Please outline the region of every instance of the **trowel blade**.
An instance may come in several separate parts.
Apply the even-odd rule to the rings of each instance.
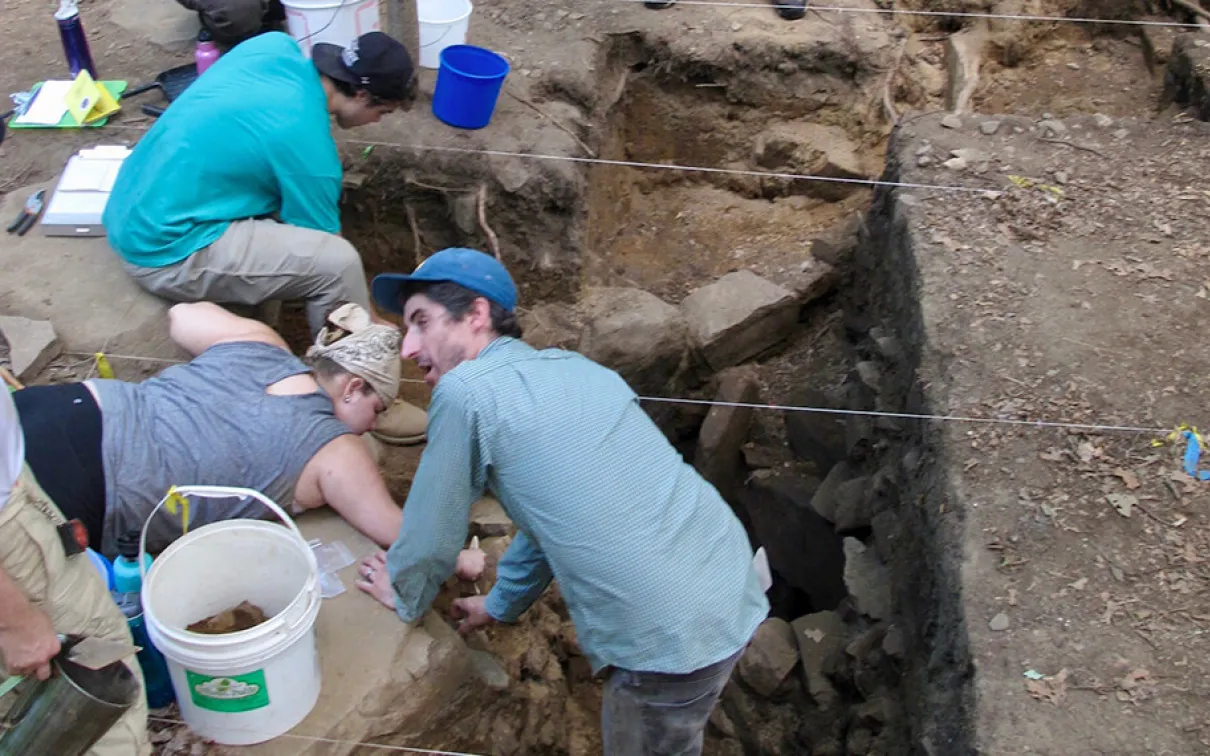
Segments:
[[[97,670],[137,654],[141,649],[137,646],[125,642],[88,637],[78,639],[71,637],[68,641],[69,649],[66,656],[67,660],[93,670]]]

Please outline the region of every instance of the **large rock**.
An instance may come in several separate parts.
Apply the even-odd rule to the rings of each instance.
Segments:
[[[790,336],[797,318],[798,302],[793,292],[766,280],[746,269],[727,274],[717,281],[692,292],[680,305],[690,332],[709,365],[716,370],[736,365],[762,353]]]
[[[754,151],[757,164],[770,171],[802,174],[841,179],[864,179],[870,177],[862,161],[860,150],[841,128],[810,122],[806,120],[774,124],[756,138]],[[850,182],[795,181],[787,185],[790,190],[831,201],[841,200],[859,190],[861,186]]]
[[[586,323],[579,342],[579,351],[590,358],[617,371],[637,391],[659,391],[667,387],[680,368],[688,347],[685,322],[677,308],[640,289],[613,287],[589,289],[579,305]]]
[[[892,611],[891,583],[889,575],[875,551],[855,538],[845,538],[843,542],[844,560],[844,581],[862,613],[874,619],[883,619],[889,617]]]
[[[848,629],[836,612],[826,611],[807,615],[793,621],[792,627],[799,649],[807,690],[821,709],[827,710],[839,703],[840,697],[828,677],[843,661],[845,648],[848,642]]]
[[[109,20],[126,32],[130,40],[150,42],[170,52],[185,52],[193,47],[201,26],[197,14],[187,10],[177,2],[166,2],[162,0],[116,0],[109,8]],[[131,82],[132,86],[142,82]]]
[[[947,37],[946,48],[946,58],[949,76],[949,81],[945,106],[954,113],[961,113],[969,111],[970,101],[979,81],[979,73],[987,34],[985,26],[978,24]]]
[[[507,515],[498,501],[490,496],[483,496],[472,504],[469,517],[469,535],[485,538],[508,536],[515,532],[515,526]]]
[[[163,359],[188,359],[168,337],[167,302],[144,291],[126,274],[117,255],[102,237],[81,238],[44,236],[39,225],[22,237],[9,236],[0,247],[0,314],[50,321],[65,350],[89,354],[99,351]],[[0,218],[15,218],[28,195],[45,188],[49,197],[58,181],[11,191],[0,204]],[[116,358],[110,361],[119,378],[141,378],[144,374],[131,375],[131,361]]]
[[[1164,100],[1189,108],[1198,119],[1210,122],[1210,87],[1207,82],[1210,77],[1210,40],[1206,40],[1201,32],[1179,35],[1175,40],[1165,73],[1164,88]]]
[[[810,502],[817,486],[814,480],[763,470],[753,474],[740,495],[757,543],[765,547],[771,567],[791,585],[807,594],[816,608],[834,609],[847,594],[842,577],[844,558],[842,543],[831,524],[811,509]]]
[[[582,325],[582,316],[576,307],[556,302],[540,304],[519,315],[519,324],[523,327],[524,341],[538,349],[557,348],[572,350],[577,348],[581,337]]]
[[[801,411],[790,411],[783,414],[787,440],[796,457],[813,463],[818,473],[823,476],[846,457],[845,436],[845,416],[836,414]],[[826,409],[843,409],[843,397],[812,389],[804,389],[793,394],[789,400],[790,405]]]
[[[799,651],[794,632],[790,624],[780,618],[769,618],[759,626],[744,655],[737,664],[737,671],[743,681],[759,694],[767,698],[776,694],[799,661]]]
[[[702,476],[717,488],[728,501],[735,501],[737,482],[743,460],[741,448],[749,432],[753,409],[746,407],[716,405],[711,408],[700,428],[693,464]],[[753,404],[759,399],[759,389],[755,374],[750,368],[738,367],[724,371],[716,398],[718,402]]]
[[[19,380],[28,381],[35,377],[52,360],[62,352],[62,346],[51,322],[43,320],[31,320],[27,318],[0,316],[0,332],[8,347],[7,359],[11,365],[10,370]]]
[[[436,718],[459,701],[475,676],[470,651],[451,626],[433,612],[414,624],[406,624],[375,600],[354,586],[359,560],[379,549],[334,512],[326,508],[307,512],[296,520],[305,538],[317,538],[326,543],[341,541],[358,561],[336,573],[348,590],[339,596],[323,600],[315,627],[322,684],[318,702],[307,717],[290,732],[302,738],[280,738],[240,750],[254,756],[314,756],[334,753],[331,743],[309,738],[356,742],[405,743],[429,729]]]
[[[841,461],[832,467],[812,497],[811,506],[818,515],[830,522],[835,522],[836,516],[836,511],[839,501],[839,491],[841,486],[853,477],[853,472],[846,461]]]

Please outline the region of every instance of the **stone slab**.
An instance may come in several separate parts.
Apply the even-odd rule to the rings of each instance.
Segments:
[[[9,236],[0,247],[0,314],[50,321],[66,351],[90,353],[104,349],[108,352],[179,360],[186,357],[169,339],[166,313],[169,303],[139,288],[126,274],[118,258],[103,237],[75,238],[45,236],[38,225],[23,237]],[[26,198],[40,187],[52,192],[57,180],[13,191],[5,197],[0,210],[0,217],[15,218]]]
[[[677,373],[687,349],[685,324],[678,309],[642,289],[619,287],[589,288],[580,304],[586,323],[579,344],[578,352],[616,371],[637,391],[663,391]]]
[[[418,623],[405,625],[396,615],[354,586],[359,561],[379,548],[332,511],[326,508],[301,515],[296,521],[305,538],[317,538],[326,543],[340,540],[357,560],[338,573],[347,592],[323,601],[315,628],[323,684],[318,701],[308,716],[290,731],[290,735],[358,742],[402,743],[426,729],[433,719],[458,698],[460,687],[472,679],[472,656],[452,627],[431,613]],[[239,749],[240,753],[268,756],[335,754],[332,744],[293,737],[280,737],[266,743]]]
[[[116,0],[110,5],[109,20],[132,36],[156,45],[167,51],[177,53],[191,50],[201,27],[198,17],[173,0]],[[131,86],[136,86],[137,82],[131,82]]]
[[[742,462],[741,447],[748,435],[753,411],[751,407],[717,405],[711,408],[701,427],[693,460],[694,467],[729,501],[734,501]],[[759,389],[754,372],[749,367],[737,367],[724,372],[716,398],[719,402],[751,404],[759,400]]]
[[[516,528],[497,500],[490,496],[484,496],[475,501],[472,505],[469,518],[469,531],[470,535],[482,538],[489,538],[507,536],[512,534]]]
[[[792,292],[745,269],[730,273],[713,283],[695,290],[684,300],[681,307],[691,334],[711,367],[718,370],[738,364],[758,355],[788,337],[797,318],[798,303]]]
[[[1210,42],[1201,32],[1177,36],[1165,71],[1164,90],[1164,100],[1190,109],[1199,120],[1210,120],[1210,87],[1207,82],[1210,77]]]
[[[28,381],[34,377],[52,360],[62,352],[62,345],[57,336],[51,323],[45,320],[33,320],[21,317],[0,316],[0,330],[9,345],[10,350],[9,357],[12,372],[19,380]]]

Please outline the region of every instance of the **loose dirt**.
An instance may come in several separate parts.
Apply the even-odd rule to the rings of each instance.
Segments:
[[[264,611],[258,606],[247,601],[243,601],[236,606],[222,611],[187,626],[187,631],[203,634],[226,634],[245,631],[263,623],[268,619]]]

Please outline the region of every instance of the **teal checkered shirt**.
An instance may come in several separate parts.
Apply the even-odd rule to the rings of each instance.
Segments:
[[[687,673],[726,658],[743,648],[770,609],[752,564],[753,553],[742,525],[716,490],[687,465],[639,405],[636,395],[617,374],[572,351],[537,350],[516,339],[502,337],[440,379],[429,408],[428,441],[405,506],[401,533],[387,555],[399,616],[410,623],[423,615],[452,571],[467,535],[470,506],[484,491],[491,491],[520,530],[500,561],[497,581],[487,597],[487,611],[499,621],[514,622],[543,592],[552,579],[557,580],[584,652],[595,671],[607,666],[643,672]]]

